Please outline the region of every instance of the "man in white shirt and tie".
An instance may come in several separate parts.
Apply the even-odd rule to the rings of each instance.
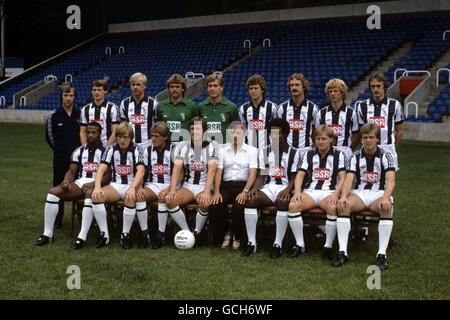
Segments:
[[[241,241],[245,235],[244,206],[249,191],[256,179],[258,163],[258,153],[256,148],[245,143],[246,130],[240,121],[234,121],[229,125],[228,133],[231,141],[223,146],[220,155],[220,159],[214,182],[214,193],[212,202],[210,219],[214,233],[214,239],[216,243],[224,239],[221,248],[228,248],[231,244],[231,238],[233,234],[233,239],[232,250],[239,250]],[[232,218],[231,228],[227,228],[228,204],[233,204],[231,212]]]

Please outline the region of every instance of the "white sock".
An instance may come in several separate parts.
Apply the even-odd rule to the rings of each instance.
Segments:
[[[319,225],[319,229],[325,234],[326,234],[326,229],[325,225]]]
[[[288,218],[288,222],[296,240],[296,245],[297,245],[304,248],[305,246],[303,232],[303,220],[301,214],[301,212],[297,212],[295,213],[289,213]]]
[[[389,242],[393,226],[393,220],[391,219],[380,219],[378,227],[379,239],[379,250],[377,254],[381,254],[386,255],[386,252]]]
[[[183,211],[181,210],[179,206],[176,206],[175,208],[168,210],[172,218],[182,230],[189,230],[189,227],[187,223],[186,218]]]
[[[168,216],[168,209],[166,203],[158,203],[158,230],[163,233],[164,233],[166,228]]]
[[[339,251],[344,251],[346,256],[348,256],[347,254],[348,236],[351,228],[350,217],[339,216],[337,219],[336,224],[337,233],[338,235]]]
[[[336,235],[336,216],[333,216],[327,215],[327,219],[325,227],[326,229],[326,242],[324,246],[324,247],[331,248],[332,248],[333,243]]]
[[[282,243],[287,229],[288,223],[288,212],[286,211],[279,211],[278,209],[276,219],[276,238],[274,244],[278,244],[281,248],[282,247]]]
[[[109,239],[109,235],[107,221],[107,215],[104,203],[96,203],[98,204],[93,203],[92,207],[94,215],[94,216],[99,227],[100,231],[104,233],[106,238]]]
[[[86,241],[87,237],[93,218],[92,200],[90,199],[85,199],[84,202],[84,206],[82,212],[82,220],[80,234],[79,232],[78,238],[80,238]]]
[[[48,236],[50,239],[53,235],[54,224],[57,214],[58,214],[59,204],[60,198],[56,196],[49,193],[50,194],[47,194],[46,202],[44,212],[44,235]]]
[[[122,233],[129,233],[131,229],[134,219],[136,212],[136,207],[130,207],[124,206],[123,213],[123,226]]]
[[[201,211],[198,209],[196,217],[196,221],[195,232],[200,233],[202,230],[207,220],[208,216],[208,212],[205,213]]]
[[[246,228],[248,239],[248,240],[252,245],[256,245],[256,231],[258,219],[258,213],[256,208],[245,208],[244,211],[244,215]]]
[[[147,206],[146,202],[136,202],[136,212],[141,230],[142,231],[144,231],[148,229],[148,215]]]

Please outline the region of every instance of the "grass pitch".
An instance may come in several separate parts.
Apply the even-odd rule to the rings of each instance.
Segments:
[[[398,173],[394,195],[395,206],[393,235],[400,244],[388,252],[389,270],[381,274],[381,289],[368,290],[367,281],[372,274],[367,272],[367,268],[374,264],[378,246],[378,234],[371,228],[367,244],[349,246],[349,263],[337,269],[320,259],[321,242],[306,239],[308,253],[296,259],[281,258],[273,261],[268,257],[272,239],[265,241],[256,255],[244,258],[237,252],[209,247],[186,251],[178,250],[171,243],[158,250],[146,249],[125,251],[119,246],[117,236],[110,246],[97,250],[92,248],[97,236],[94,230],[89,233],[86,248],[75,252],[70,249],[72,241],[68,235],[70,207],[67,203],[62,229],[55,230],[55,243],[38,248],[31,245],[43,231],[43,217],[45,197],[52,183],[52,152],[45,142],[44,126],[0,123],[0,195],[0,261],[3,269],[0,275],[0,299],[176,299],[229,300],[240,299],[271,300],[330,299],[449,299],[449,253],[448,238],[450,234],[450,144],[403,141],[398,151],[401,169]],[[71,264],[80,267],[81,290],[69,290],[67,284],[70,274],[65,272]],[[74,235],[80,230],[76,220]]]

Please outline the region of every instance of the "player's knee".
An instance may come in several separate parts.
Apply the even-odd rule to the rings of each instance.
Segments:
[[[91,198],[93,190],[94,189],[88,189],[85,193],[85,198]]]
[[[278,210],[283,211],[288,211],[289,209],[289,200],[276,200],[275,202],[275,206],[276,206]]]
[[[256,199],[252,199],[250,200],[246,200],[245,205],[243,205],[247,208],[257,208],[258,204]]]
[[[301,204],[297,201],[290,201],[289,204],[288,208],[289,212],[297,212],[301,211],[302,207],[301,209]]]
[[[63,190],[58,186],[51,188],[48,193],[50,194],[58,197],[61,198],[62,194],[63,194]]]

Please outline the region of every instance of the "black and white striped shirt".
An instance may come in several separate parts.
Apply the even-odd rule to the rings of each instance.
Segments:
[[[288,143],[295,148],[300,148],[307,147],[312,145],[312,141],[311,137],[319,110],[318,106],[306,99],[302,102],[300,106],[296,107],[295,103],[291,99],[279,105],[278,112],[278,117],[282,118],[288,122],[290,126],[290,132],[287,138]]]
[[[217,160],[218,154],[218,145],[213,142],[209,141],[204,141],[199,152],[197,156],[195,154],[194,145],[189,141],[179,143],[176,147],[175,155],[176,159],[180,159],[183,160],[185,169],[185,177],[184,181],[191,184],[200,185],[205,185],[208,171],[208,162],[211,160]]]
[[[363,148],[353,154],[348,172],[355,174],[355,183],[353,189],[362,190],[375,190],[373,191],[385,190],[386,180],[386,172],[391,171],[395,171],[394,161],[390,153],[386,153],[378,147],[373,158],[369,159],[365,153]]]
[[[303,157],[301,164],[298,169],[305,172],[304,189],[311,190],[335,190],[339,182],[339,177],[338,173],[341,171],[346,171],[345,162],[345,157],[343,153],[332,146],[328,152],[323,158],[316,147],[306,153]]]
[[[87,143],[83,145],[74,150],[71,157],[71,164],[78,164],[78,170],[77,175],[74,179],[85,178],[90,178],[95,179],[95,177],[103,155],[106,149],[106,147],[101,143],[94,149],[90,149]]]
[[[394,99],[385,97],[380,103],[376,103],[372,98],[370,98],[358,104],[356,109],[358,118],[359,125],[361,126],[366,123],[376,123],[380,129],[380,140],[379,144],[386,145],[395,144],[395,125],[403,123],[404,118],[401,103]]]
[[[136,171],[137,165],[144,165],[142,161],[142,155],[138,146],[132,143],[131,142],[129,146],[125,153],[121,153],[120,147],[118,143],[114,143],[114,144],[108,147],[104,154],[101,162],[111,167],[112,173],[112,182],[115,182],[119,184],[125,184],[129,185],[133,182]]]
[[[151,136],[150,131],[151,127],[157,120],[157,116],[156,111],[157,103],[155,99],[149,96],[145,95],[141,102],[137,104],[132,96],[122,100],[120,107],[120,118],[130,123],[133,128],[134,132],[134,138],[133,142],[140,144],[142,143],[146,143],[150,140]]]
[[[321,109],[318,114],[315,125],[316,127],[321,124],[325,124],[333,130],[334,136],[334,145],[338,146],[342,146],[351,147],[351,134],[359,131],[358,121],[356,113],[353,109],[348,106],[343,105],[336,112],[331,105],[329,105]]]
[[[171,143],[167,143],[164,149],[160,151],[152,145],[145,148],[142,155],[143,162],[146,167],[148,171],[148,175],[147,182],[152,182],[164,184],[170,184],[173,167],[172,154],[174,150],[174,145]]]
[[[264,98],[257,107],[254,106],[252,101],[247,102],[240,106],[238,112],[240,120],[248,130],[245,142],[250,145],[259,149],[268,146],[270,143],[267,131],[269,123],[271,120],[278,117],[277,110],[278,108],[276,104]]]
[[[94,101],[86,105],[81,109],[80,124],[82,126],[87,126],[91,122],[97,122],[101,124],[102,128],[101,139],[103,144],[107,145],[106,144],[112,133],[112,125],[120,123],[119,111],[118,106],[111,102],[106,100],[98,107]]]
[[[270,147],[265,148],[260,150],[259,155],[259,169],[261,170],[261,174],[265,174],[264,184],[288,185],[290,176],[294,175],[297,171],[299,160],[299,153],[296,149],[291,147],[286,142],[283,148],[284,149],[277,152]]]

